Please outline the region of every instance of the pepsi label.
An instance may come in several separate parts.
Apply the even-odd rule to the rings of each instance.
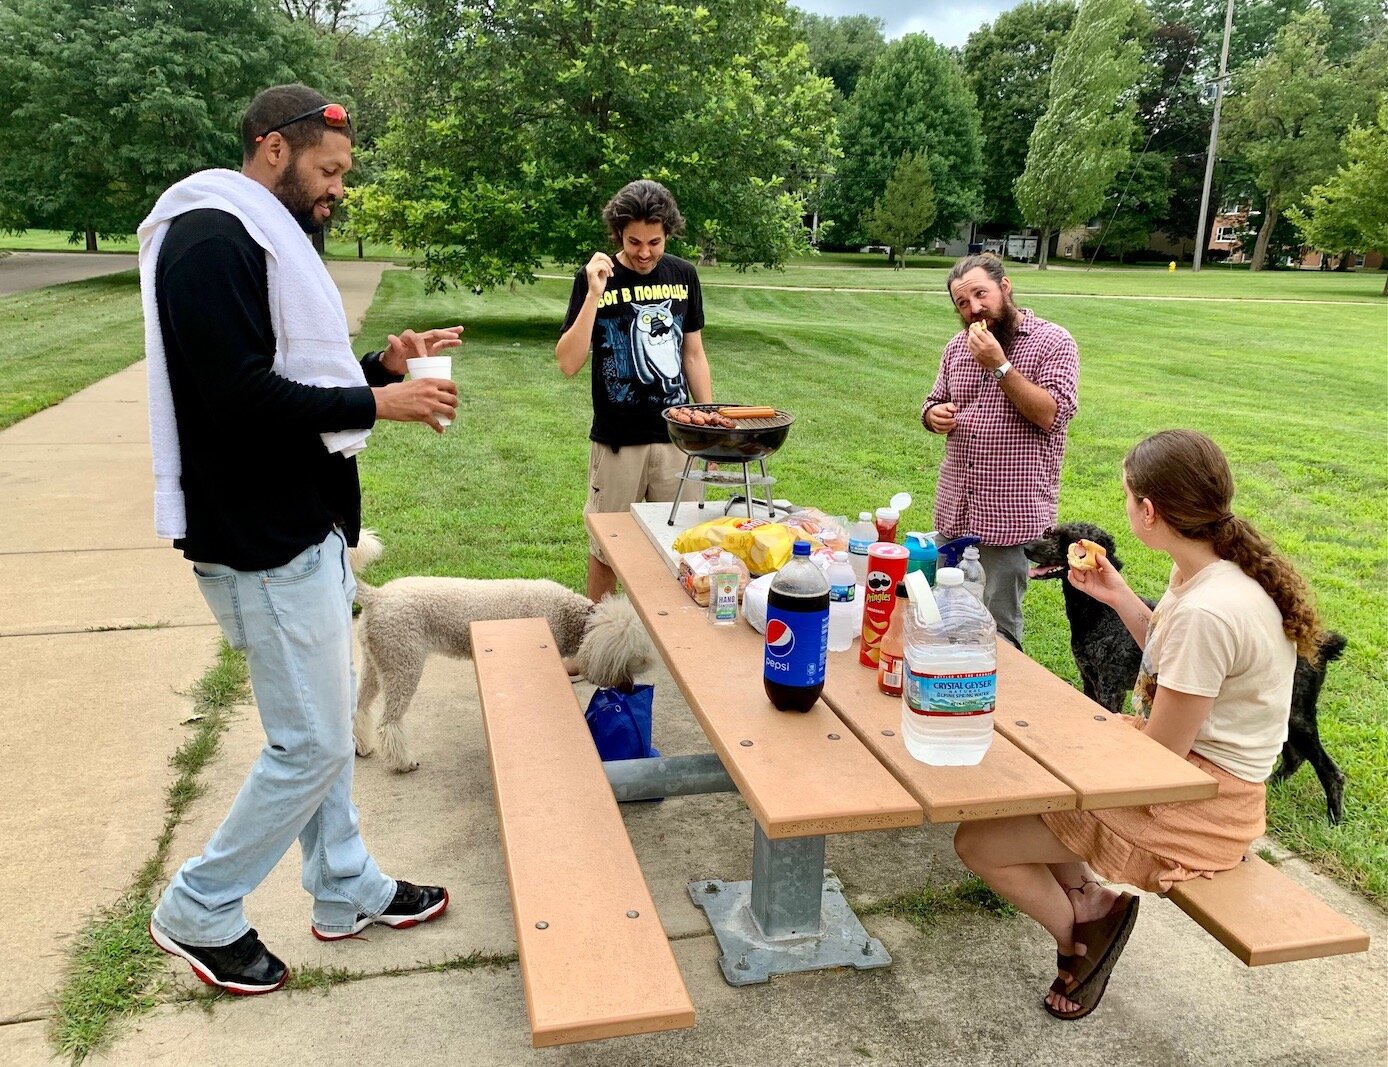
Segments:
[[[764,674],[766,679],[783,685],[798,687],[821,686],[824,681],[828,648],[829,616],[827,610],[811,611],[786,610],[774,604],[768,604]]]

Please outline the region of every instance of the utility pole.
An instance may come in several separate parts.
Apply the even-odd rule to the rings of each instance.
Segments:
[[[1216,96],[1197,231],[1192,269],[1195,273],[1200,270],[1206,242],[1206,226],[1218,137],[1223,96],[1227,76],[1227,66],[1233,18],[1234,0],[1228,0],[1227,6],[1219,74],[1216,84]]]

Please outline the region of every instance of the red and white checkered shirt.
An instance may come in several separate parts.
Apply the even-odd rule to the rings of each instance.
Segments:
[[[928,406],[951,401],[958,406],[955,429],[948,434],[936,489],[935,528],[948,539],[972,533],[988,545],[1013,546],[1038,537],[1056,521],[1059,484],[1068,423],[1077,410],[1078,347],[1068,332],[1022,308],[1022,320],[1007,357],[1024,378],[1050,392],[1058,408],[1051,429],[1046,432],[1025,418],[1005,395],[1000,383],[977,363],[968,350],[967,329],[958,333],[945,348],[936,382],[922,405],[922,423]]]

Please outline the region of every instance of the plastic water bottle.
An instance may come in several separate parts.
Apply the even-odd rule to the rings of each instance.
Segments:
[[[963,590],[963,575],[958,568],[939,568],[935,598],[941,620],[924,624],[913,610],[906,616],[904,633],[905,671],[902,711],[902,732],[907,750],[916,760],[933,765],[973,765],[981,762],[991,743],[996,695],[996,625],[979,600]]]
[[[836,551],[826,576],[830,587],[829,652],[842,652],[850,648],[857,629],[856,597],[857,593],[857,579],[847,553],[843,551]]]
[[[823,688],[828,648],[830,605],[829,584],[823,572],[810,559],[810,543],[796,540],[791,560],[777,572],[769,587],[764,664],[764,685],[770,701],[778,710],[808,712],[819,698]]]
[[[960,563],[959,569],[963,575],[963,588],[982,602],[984,601],[985,577],[985,572],[980,560],[980,552],[976,546],[970,545],[964,549]]]
[[[851,527],[848,533],[850,562],[858,585],[865,585],[868,569],[868,552],[870,545],[878,540],[877,529],[870,512],[864,511],[860,513],[858,522]]]

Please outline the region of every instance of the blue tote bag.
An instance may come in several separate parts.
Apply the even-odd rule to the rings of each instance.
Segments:
[[[651,746],[653,685],[641,683],[630,693],[610,688],[600,688],[593,693],[585,717],[599,755],[603,761],[658,757],[659,751]]]

